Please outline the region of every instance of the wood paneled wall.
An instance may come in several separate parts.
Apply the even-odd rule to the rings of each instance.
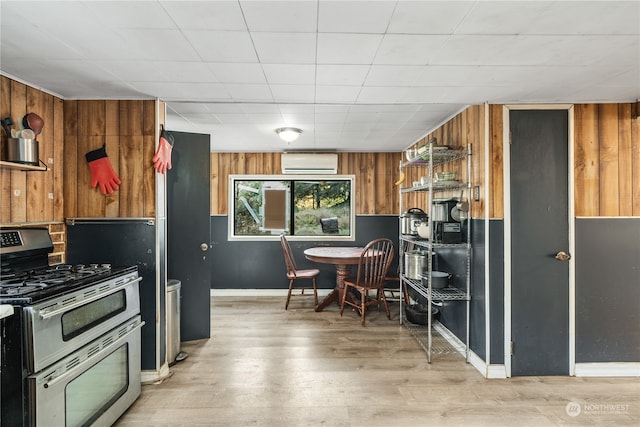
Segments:
[[[448,170],[456,171],[458,180],[470,182],[472,187],[479,186],[480,199],[475,202],[467,191],[464,196],[470,203],[472,218],[484,217],[485,195],[485,160],[485,122],[486,110],[485,105],[475,105],[469,107],[432,132],[411,147],[417,146],[433,138],[437,138],[437,143],[459,149],[466,149],[469,144],[472,152],[471,165],[471,178],[467,177],[466,161],[460,161],[437,167],[436,171]],[[418,207],[427,210],[424,194],[409,194],[403,202],[403,208]],[[426,175],[427,171],[423,168],[408,169],[405,186],[411,186],[413,181],[419,180],[421,175]],[[459,192],[441,193],[436,197],[455,196],[460,196]]]
[[[338,153],[338,174],[356,175],[356,214],[361,215],[377,214],[384,215],[398,215],[398,191],[394,184],[398,177],[401,153],[368,153],[352,152],[350,153]],[[280,153],[219,153],[213,152],[211,156],[211,215],[228,215],[228,176],[232,174],[281,174]]]
[[[152,161],[155,150],[155,139],[158,132],[156,120],[156,100],[71,100],[64,102],[65,119],[64,124],[64,155],[67,162],[64,173],[65,188],[65,217],[125,217],[130,218],[155,216],[155,172]],[[99,148],[106,143],[106,152],[114,170],[122,182],[118,191],[105,195],[101,194],[99,187],[91,188],[91,174],[84,154]]]
[[[632,104],[627,103],[619,104],[574,104],[574,190],[575,216],[588,216],[592,217],[609,216],[640,216],[640,120],[632,117]],[[490,214],[491,218],[504,218],[503,142],[503,105],[490,105],[490,157],[491,161],[490,182],[491,187]]]
[[[640,119],[632,118],[632,103],[618,104],[578,104],[574,106],[575,124],[574,158],[575,162],[575,216],[640,216]]]
[[[39,157],[47,165],[48,171],[27,171],[0,167],[0,224],[57,223],[69,217],[155,217],[155,172],[151,162],[159,129],[156,108],[160,106],[160,122],[164,122],[163,103],[153,100],[64,100],[6,77],[0,76],[0,118],[11,117],[16,124],[30,111],[43,117],[45,125],[39,138]],[[640,120],[632,117],[632,103],[619,104],[579,104],[574,106],[575,144],[575,198],[576,216],[640,216]],[[472,218],[482,217],[487,203],[490,218],[503,218],[503,105],[472,105],[424,138],[436,137],[439,143],[459,147],[472,146],[472,185],[480,188],[480,201],[471,201]],[[394,184],[399,174],[398,166],[405,153],[353,153],[338,153],[340,174],[354,174],[356,178],[356,213],[360,215],[376,214],[395,215],[399,209],[398,189]],[[228,214],[228,174],[280,174],[280,153],[211,153],[211,214]],[[105,143],[109,160],[122,181],[119,191],[103,197],[98,188],[90,188],[90,171],[84,155]],[[489,181],[485,183],[485,114],[489,122]],[[407,186],[425,172],[416,170],[407,176]],[[461,164],[454,168],[466,181],[466,170]],[[489,186],[489,200],[484,199],[485,185]],[[423,202],[415,199],[416,207],[426,208]],[[409,208],[412,201],[408,198],[403,207]]]
[[[38,114],[44,121],[42,132],[38,137],[39,145],[39,157],[47,167],[47,171],[29,171],[0,167],[0,223],[29,223],[62,221],[64,204],[63,185],[63,172],[65,165],[63,153],[63,123],[64,117],[62,100],[59,98],[6,77],[0,75],[0,118],[4,119],[10,117],[14,123],[12,127],[18,129],[23,117],[30,112]],[[8,137],[1,131],[3,148]]]

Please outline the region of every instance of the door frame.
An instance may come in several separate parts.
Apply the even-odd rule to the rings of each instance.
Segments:
[[[568,223],[568,239],[569,251],[572,256],[569,262],[569,306],[568,310],[569,334],[569,376],[575,376],[575,229],[574,164],[574,104],[504,104],[503,109],[503,158],[504,234],[504,357],[506,376],[511,378],[512,305],[511,232],[512,221],[511,214],[510,151],[510,110],[567,110],[568,132],[567,138],[568,148]]]

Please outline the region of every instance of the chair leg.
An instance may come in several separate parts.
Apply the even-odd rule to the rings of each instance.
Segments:
[[[344,292],[341,299],[340,304],[340,316],[342,317],[343,315],[345,302],[348,291],[348,285],[345,284]]]
[[[388,319],[390,320],[390,312],[386,298],[386,297],[384,294],[384,292],[382,292],[382,301],[385,308],[386,314]],[[380,300],[378,303],[378,308],[380,305]]]
[[[367,291],[363,289],[361,293],[361,314],[362,318],[361,320],[361,324],[364,328],[365,324],[365,311],[366,305]]]
[[[286,309],[287,311],[290,300],[293,286],[294,280],[295,279],[290,279],[288,291],[285,307],[285,311]]]
[[[313,288],[315,303],[316,307],[318,304],[317,285],[316,279],[314,276],[312,279],[313,284]]]

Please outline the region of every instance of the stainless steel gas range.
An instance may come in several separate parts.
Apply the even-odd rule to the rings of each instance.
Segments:
[[[141,326],[139,291],[139,278],[137,266],[118,267],[105,264],[48,266],[48,254],[53,248],[48,230],[39,228],[0,229],[0,303],[13,305],[14,314],[0,321],[1,347],[0,387],[1,399],[0,413],[2,426],[70,426],[111,425],[140,396],[141,384]]]

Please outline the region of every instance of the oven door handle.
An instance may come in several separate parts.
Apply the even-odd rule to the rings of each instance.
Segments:
[[[141,321],[141,322],[133,327],[125,334],[121,336],[115,341],[94,354],[89,358],[78,364],[68,371],[59,376],[45,382],[43,385],[44,388],[48,388],[63,380],[68,377],[73,375],[78,369],[82,369],[85,366],[94,363],[95,358],[100,356],[112,350],[113,348],[118,346],[120,342],[124,341],[126,337],[127,337],[145,325],[145,321]]]
[[[41,319],[45,320],[70,310],[94,301],[105,297],[125,288],[134,283],[142,281],[142,277],[137,277],[136,279],[128,281],[108,290],[108,292],[103,293],[94,295],[78,301],[65,305],[60,308],[52,310],[43,310],[38,313]]]

